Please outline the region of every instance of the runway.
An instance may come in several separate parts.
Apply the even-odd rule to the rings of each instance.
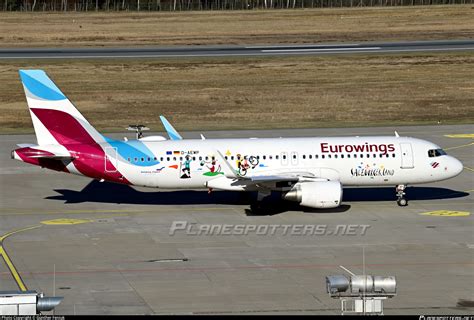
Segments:
[[[54,313],[63,314],[340,314],[340,302],[330,298],[325,291],[325,276],[344,273],[340,264],[357,274],[392,275],[398,278],[398,296],[384,302],[385,314],[472,314],[474,251],[473,183],[474,165],[473,125],[427,126],[247,131],[217,131],[203,132],[207,138],[360,135],[392,135],[395,129],[401,135],[426,139],[436,143],[463,162],[465,169],[458,177],[442,182],[411,187],[407,191],[409,207],[397,207],[393,188],[350,188],[344,190],[343,206],[339,210],[311,211],[294,205],[271,207],[261,215],[254,215],[247,211],[253,195],[244,196],[233,192],[218,192],[208,195],[206,190],[179,191],[145,189],[95,182],[89,179],[45,170],[10,159],[10,152],[17,143],[30,143],[35,141],[34,135],[0,135],[0,180],[1,184],[0,247],[7,255],[18,275],[14,277],[9,266],[0,259],[0,290],[19,290],[19,277],[26,288],[66,297]],[[304,235],[287,233],[234,235],[192,234],[180,230],[171,235],[170,228],[177,221],[206,225],[325,225],[332,230],[340,225],[369,225],[365,234],[344,234]],[[199,138],[199,132],[184,132],[184,138]],[[113,137],[133,136],[128,131]]]
[[[195,57],[215,57],[260,56],[316,55],[370,53],[384,54],[393,53],[405,53],[428,52],[459,51],[474,50],[474,40],[452,40],[450,41],[422,41],[400,42],[378,42],[311,44],[297,45],[226,46],[200,46],[178,47],[152,47],[130,48],[52,48],[36,49],[32,48],[0,49],[0,59],[73,59],[86,58],[90,59],[105,58],[172,58]]]

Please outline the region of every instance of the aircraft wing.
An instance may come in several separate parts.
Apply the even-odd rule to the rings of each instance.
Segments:
[[[160,115],[160,119],[167,132],[168,135],[171,140],[182,140],[183,138],[169,122],[164,116]]]
[[[246,185],[256,184],[260,184],[278,182],[285,182],[310,181],[327,180],[325,179],[321,179],[317,177],[311,172],[282,171],[275,173],[265,175],[241,176],[234,170],[219,150],[216,150],[217,155],[218,154],[222,164],[223,164],[222,169],[225,177],[229,179],[244,181],[246,182]]]

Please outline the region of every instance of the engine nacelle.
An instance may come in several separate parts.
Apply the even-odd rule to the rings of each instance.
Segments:
[[[334,208],[340,206],[343,192],[341,183],[338,181],[318,181],[314,182],[308,182],[298,183],[288,192],[283,197],[284,199],[299,202],[303,206],[314,208]]]

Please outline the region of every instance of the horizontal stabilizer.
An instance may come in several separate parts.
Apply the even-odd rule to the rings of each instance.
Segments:
[[[46,159],[66,161],[71,161],[75,159],[74,157],[70,156],[51,155],[50,155],[34,155],[29,157],[31,158]]]
[[[37,145],[36,144],[24,143],[22,144],[17,144],[18,147],[22,148],[33,147],[37,147]]]

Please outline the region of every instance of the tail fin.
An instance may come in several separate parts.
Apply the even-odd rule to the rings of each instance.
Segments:
[[[98,142],[103,140],[101,135],[96,131],[48,76],[43,70],[20,70],[19,73],[24,89],[32,120],[37,139],[38,145],[45,145],[58,144],[62,145],[80,143],[86,144]]]

